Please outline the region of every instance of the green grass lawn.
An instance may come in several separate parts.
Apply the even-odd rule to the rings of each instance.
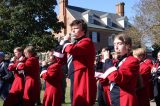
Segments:
[[[63,104],[61,105],[63,106],[71,106],[70,102],[71,104],[70,97],[70,85],[69,80],[67,80],[68,84],[67,85],[65,97],[65,102],[67,103]]]
[[[3,106],[3,101],[4,100],[0,99],[0,106]]]

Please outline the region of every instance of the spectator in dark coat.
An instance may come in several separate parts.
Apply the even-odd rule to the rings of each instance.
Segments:
[[[154,64],[152,69],[153,77],[154,91],[154,95],[155,101],[157,106],[160,106],[160,50],[157,55],[157,62]]]
[[[4,60],[5,55],[4,52],[0,52],[0,95],[3,100],[5,100],[7,98],[9,91],[10,88],[13,80],[11,80],[11,79],[13,75],[11,72],[9,72],[7,68],[8,68],[8,64],[10,64],[8,62]]]

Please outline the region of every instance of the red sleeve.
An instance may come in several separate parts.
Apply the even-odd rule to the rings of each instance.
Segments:
[[[33,66],[34,68],[37,62],[35,57],[30,57],[32,58],[29,58],[24,62],[25,63],[21,65],[22,70],[29,70],[33,68]]]
[[[16,69],[16,65],[14,63],[10,63],[8,67],[8,70],[11,71],[15,71]]]
[[[19,62],[18,60],[14,62],[11,62],[8,67],[8,70],[11,71],[16,71],[17,66]]]
[[[146,65],[142,65],[141,67],[140,65],[140,74],[142,75],[143,83],[144,86],[147,86],[149,83],[151,72],[151,68],[150,67]]]
[[[19,70],[24,70],[24,65],[25,67],[24,63],[18,63],[17,68]]]
[[[139,74],[139,61],[137,59],[133,58],[128,58],[128,60],[127,58],[119,68],[118,70],[111,73],[108,77],[109,80],[114,82],[118,84],[119,85],[123,85],[121,86],[128,84],[129,81]]]
[[[25,64],[25,60],[27,60],[23,57],[24,58],[23,61],[19,61],[19,60],[15,63],[17,64],[16,67],[18,70],[19,71],[20,70],[24,70]]]
[[[47,72],[42,75],[42,78],[45,80],[51,80],[55,77],[57,76],[58,70],[59,72],[61,67],[57,64],[53,64],[52,66],[48,67]]]
[[[90,53],[90,49],[94,48],[93,47],[91,40],[89,38],[85,38],[83,39],[77,43],[75,44],[70,44],[66,46],[65,51],[66,52],[73,55],[88,55]]]

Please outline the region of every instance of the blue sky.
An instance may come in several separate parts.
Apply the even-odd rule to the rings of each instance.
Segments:
[[[82,7],[90,9],[98,10],[106,12],[115,13],[116,11],[116,4],[120,2],[124,2],[125,4],[125,16],[127,16],[128,17],[130,22],[132,21],[132,17],[135,15],[135,11],[133,7],[136,3],[138,3],[139,0],[68,0],[69,5],[75,6]],[[56,10],[58,13],[58,8]],[[58,2],[60,1],[58,0],[57,0]]]

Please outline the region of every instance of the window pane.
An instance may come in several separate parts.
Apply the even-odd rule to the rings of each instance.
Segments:
[[[96,43],[97,43],[97,32],[92,32],[92,41]]]

